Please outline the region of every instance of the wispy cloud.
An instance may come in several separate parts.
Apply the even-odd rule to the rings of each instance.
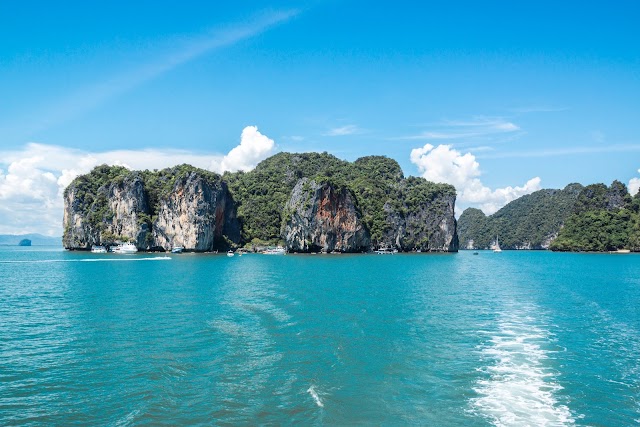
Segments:
[[[516,132],[521,130],[519,126],[501,117],[476,117],[470,120],[447,120],[428,126],[432,128],[416,134],[397,137],[390,139],[397,140],[450,140],[476,138]]]
[[[330,130],[323,134],[323,136],[332,136],[330,137],[353,135],[363,133],[363,130],[356,125],[352,124],[347,125],[330,129]]]
[[[555,157],[580,154],[593,154],[619,152],[636,152],[640,151],[640,144],[621,144],[619,145],[595,146],[584,146],[564,148],[535,150],[526,151],[494,153],[493,154],[479,155],[478,158],[490,159],[507,158],[519,158],[542,157]]]
[[[256,36],[279,24],[283,23],[295,16],[298,12],[293,10],[266,13],[249,20],[232,24],[222,29],[214,29],[204,34],[188,37],[183,37],[162,43],[170,46],[147,61],[129,69],[91,85],[81,88],[74,93],[45,109],[39,116],[42,118],[34,131],[39,131],[75,118],[153,79],[195,59],[217,50]]]
[[[289,136],[285,136],[281,138],[288,141],[297,142],[301,142],[305,140],[306,139],[304,136],[296,135],[293,135]]]
[[[533,105],[527,106],[516,107],[509,110],[515,113],[539,113],[558,112],[567,111],[570,109],[567,107],[559,107],[539,105]]]

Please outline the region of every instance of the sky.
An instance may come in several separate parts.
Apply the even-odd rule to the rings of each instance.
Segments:
[[[562,188],[570,183],[625,182],[635,194],[640,184],[640,1],[400,2],[389,3],[356,1],[224,2],[43,2],[2,0],[0,4],[0,234],[40,233],[59,237],[62,232],[62,192],[74,177],[104,163],[151,170],[185,162],[218,172],[252,169],[259,161],[278,152],[326,151],[350,162],[365,155],[385,155],[398,161],[405,174],[453,184],[457,190],[456,214],[475,206],[489,215],[515,198],[543,188]]]

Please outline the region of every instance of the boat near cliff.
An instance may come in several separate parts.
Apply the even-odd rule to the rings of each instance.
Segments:
[[[182,253],[184,250],[184,248],[180,246],[179,246],[172,248],[171,253],[178,254]]]
[[[628,249],[619,249],[615,251],[609,251],[609,254],[629,254],[631,251]]]
[[[389,254],[397,254],[398,252],[398,250],[393,248],[380,248],[382,249],[375,250],[374,253],[382,255]]]
[[[281,246],[278,246],[274,248],[268,248],[262,252],[263,254],[270,255],[282,255],[286,254],[286,252],[285,248]]]
[[[93,247],[92,245],[91,252],[94,253],[107,253],[107,249],[103,246],[99,245],[94,245]]]
[[[112,248],[112,252],[114,253],[121,254],[133,254],[138,252],[137,248],[134,244],[130,243],[123,243],[125,244],[120,244]]]

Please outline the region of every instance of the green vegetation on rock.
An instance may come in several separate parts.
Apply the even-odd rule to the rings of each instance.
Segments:
[[[614,251],[620,249],[640,250],[640,196],[630,197],[625,184],[615,180],[610,187],[600,184],[589,185],[581,191],[571,212],[557,238],[552,243],[550,249],[558,251]]]
[[[296,183],[302,178],[307,178],[318,183],[328,183],[337,189],[346,188],[352,193],[363,216],[363,222],[371,234],[372,242],[376,245],[382,241],[386,229],[394,226],[387,221],[388,214],[385,210],[385,205],[391,205],[404,216],[438,195],[450,195],[455,197],[455,190],[453,186],[428,182],[424,179],[412,177],[405,179],[399,165],[395,160],[382,156],[369,156],[360,158],[351,164],[325,152],[296,154],[292,153],[280,153],[263,161],[251,172],[226,173],[223,178],[227,181],[234,200],[238,203],[238,217],[241,221],[243,242],[255,239],[264,242],[274,242],[280,239],[282,222],[287,214],[284,208]]]
[[[465,210],[458,221],[458,231],[461,248],[489,248],[498,236],[502,249],[514,249],[521,248],[540,249],[548,247],[551,240],[555,237],[570,214],[583,187],[579,184],[570,184],[562,190],[548,189],[537,191],[514,200],[492,215],[486,216],[481,210],[470,208]]]
[[[548,248],[555,251],[614,251],[620,249],[640,250],[640,193],[632,198],[623,182],[615,181],[608,187],[602,183],[589,185],[585,187],[579,184],[571,184],[562,190],[540,190],[511,202],[491,216],[485,216],[482,211],[470,208],[464,211],[458,222],[458,231],[462,248],[488,248],[499,236],[500,246],[504,249],[531,248],[535,249]]]

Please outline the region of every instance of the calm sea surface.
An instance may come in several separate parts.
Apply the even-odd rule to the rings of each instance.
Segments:
[[[1,247],[0,252],[0,425],[193,425],[264,424],[341,425],[366,424],[455,426],[516,425],[591,425],[624,426],[640,424],[640,256],[525,252],[392,255],[250,255],[230,257],[223,255],[121,255],[66,252],[58,249]]]

